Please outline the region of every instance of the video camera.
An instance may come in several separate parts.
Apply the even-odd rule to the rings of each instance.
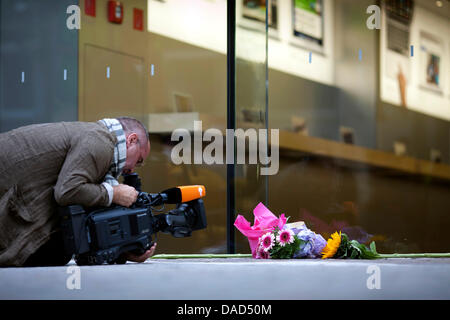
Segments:
[[[205,187],[200,185],[171,188],[160,193],[152,194],[141,191],[141,181],[136,173],[124,176],[124,184],[132,186],[139,192],[137,200],[130,208],[115,205],[107,208],[85,208],[75,205],[59,208],[65,250],[68,255],[75,255],[75,260],[78,265],[112,264],[116,263],[121,264],[127,262],[122,253],[131,252],[137,255],[141,255],[153,245],[152,236],[158,232],[168,233],[177,238],[188,237],[193,231],[206,228],[207,224],[204,204],[202,198],[205,194]],[[177,204],[176,208],[166,213],[154,215],[153,211],[163,211],[154,207],[166,204]]]

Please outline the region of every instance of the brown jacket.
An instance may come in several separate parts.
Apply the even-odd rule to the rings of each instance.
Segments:
[[[58,227],[58,218],[55,210],[57,205],[81,204],[85,206],[108,205],[108,192],[101,184],[113,160],[116,137],[101,124],[94,122],[63,122],[59,123],[31,125],[0,134],[0,266],[21,266],[32,253],[48,240],[50,236]]]

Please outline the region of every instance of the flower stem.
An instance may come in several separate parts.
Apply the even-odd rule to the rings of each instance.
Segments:
[[[406,253],[404,254],[394,253],[392,254],[379,254],[379,258],[450,258],[450,253]]]

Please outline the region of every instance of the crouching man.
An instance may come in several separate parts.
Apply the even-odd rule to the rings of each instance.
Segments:
[[[150,143],[147,128],[136,119],[126,117],[114,119],[104,119],[97,122],[67,122],[31,125],[0,134],[0,266],[38,266],[65,265],[72,258],[65,255],[62,235],[59,229],[59,218],[56,210],[58,205],[63,206],[76,204],[88,207],[97,206],[110,206],[112,203],[128,207],[136,201],[138,193],[134,188],[116,181],[121,173],[129,174],[147,158],[150,152]],[[127,252],[125,258],[130,261],[142,262],[154,254],[156,245],[139,257]]]

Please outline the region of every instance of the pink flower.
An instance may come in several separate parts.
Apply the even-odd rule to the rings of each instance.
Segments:
[[[270,259],[270,255],[269,251],[264,250],[264,248],[261,241],[262,237],[261,236],[260,241],[256,250],[255,257],[257,259]]]
[[[270,259],[270,255],[268,251],[267,253],[266,251],[262,249],[263,250],[257,250],[256,257],[258,259]]]
[[[290,229],[283,229],[285,230],[281,230],[278,235],[276,240],[278,241],[281,246],[284,246],[293,242],[294,240],[294,232]]]
[[[269,233],[265,233],[261,238],[260,243],[261,248],[266,252],[268,252],[274,245],[275,239],[274,235],[270,232],[267,232]]]

